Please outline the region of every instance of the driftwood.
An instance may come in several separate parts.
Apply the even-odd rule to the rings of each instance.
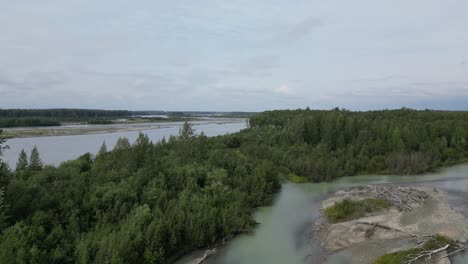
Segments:
[[[390,186],[376,185],[368,185],[369,188],[373,196],[386,200],[394,206],[400,210],[407,210],[409,211],[413,209],[415,205],[423,205],[426,198],[430,197],[426,192],[412,188],[406,188]]]
[[[433,250],[429,250],[421,252],[417,254],[414,254],[408,255],[407,260],[402,264],[411,264],[422,258],[426,258],[426,262],[430,261],[432,258],[432,256],[436,254],[444,251],[448,249],[451,246],[448,244],[444,246]]]
[[[203,256],[194,260],[191,264],[200,264],[202,263],[212,256],[212,255],[216,253],[216,248],[212,248],[214,249],[207,250]]]
[[[411,264],[415,262],[420,259],[426,258],[425,263],[433,263],[439,260],[447,257],[452,256],[466,250],[465,243],[457,242],[459,241],[454,241],[454,244],[450,245],[448,244],[440,248],[432,250],[424,251],[417,254],[413,254],[408,256],[406,261],[402,264]],[[417,239],[419,244],[416,248],[420,247],[426,243],[435,240],[436,235],[421,234],[417,234],[405,231],[405,230],[395,228],[383,225],[377,223],[361,222],[359,221],[355,223],[360,224],[373,226],[374,228],[378,227],[387,230],[394,230],[392,231],[403,233],[409,236],[413,237]],[[449,253],[435,259],[432,259],[433,255],[444,251],[450,248],[455,249],[455,250]]]
[[[443,259],[456,254],[460,253],[460,252],[465,250],[465,248],[460,248],[456,250],[455,250],[450,253],[440,257],[432,260],[427,263],[433,263],[441,259]]]
[[[418,234],[409,232],[404,230],[391,227],[376,223],[364,222],[360,221],[356,221],[355,224],[360,224],[373,226],[374,228],[378,227],[379,228],[396,232],[402,233],[415,238],[419,240],[417,241],[421,244],[434,239],[435,237],[434,235],[424,234]]]

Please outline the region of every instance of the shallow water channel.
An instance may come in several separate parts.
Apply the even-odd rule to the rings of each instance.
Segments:
[[[273,205],[258,209],[254,215],[259,224],[253,233],[238,236],[217,251],[218,253],[203,263],[212,264],[216,263],[227,264],[263,264],[286,263],[290,264],[309,263],[343,264],[350,263],[353,256],[349,253],[339,253],[331,255],[324,254],[317,240],[313,238],[312,224],[319,215],[319,208],[323,199],[339,189],[355,186],[371,184],[391,184],[435,187],[448,193],[448,199],[451,205],[464,215],[468,215],[468,164],[442,169],[434,173],[423,175],[400,176],[392,175],[373,175],[344,177],[329,183],[284,184],[281,191],[276,197]],[[204,249],[188,255],[181,259],[177,263],[189,263],[204,253]],[[453,263],[464,264],[468,263],[468,254],[452,259]]]

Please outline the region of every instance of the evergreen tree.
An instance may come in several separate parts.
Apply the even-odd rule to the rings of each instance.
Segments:
[[[2,232],[6,224],[5,207],[5,202],[4,198],[5,188],[8,186],[9,182],[9,173],[7,165],[3,162],[1,158],[3,154],[3,150],[7,148],[8,147],[3,144],[7,141],[2,136],[3,130],[0,129],[0,233]]]
[[[98,156],[105,154],[108,152],[107,147],[105,141],[104,141],[100,148],[98,152]]]
[[[29,166],[28,158],[27,154],[23,149],[20,153],[16,166],[16,170],[17,172],[21,171],[25,171]]]
[[[6,225],[6,221],[5,206],[6,208],[5,204],[4,193],[5,195],[4,188],[5,187],[0,187],[0,233],[2,232]]]
[[[10,178],[9,180],[10,175],[9,174],[10,172],[7,164],[3,162],[2,158],[3,152],[3,150],[8,149],[8,147],[9,146],[5,145],[6,139],[5,140],[2,136],[3,130],[0,129],[0,188],[6,188],[7,184],[8,185]]]
[[[4,130],[0,129],[0,162],[2,162],[1,158],[3,154],[3,150],[8,149],[8,146],[7,146],[3,144],[7,141],[6,140],[3,136],[2,138],[3,131]]]
[[[128,139],[128,138],[123,137],[118,139],[116,144],[114,148],[116,150],[121,150],[128,149],[132,146],[131,145]]]
[[[34,171],[41,170],[43,166],[43,162],[40,157],[37,147],[35,146],[32,150],[30,155],[29,168]]]

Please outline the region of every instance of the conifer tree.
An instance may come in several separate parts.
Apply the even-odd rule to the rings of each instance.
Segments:
[[[122,137],[124,138],[119,138],[117,141],[116,145],[115,145],[114,149],[119,150],[127,149],[131,147],[131,145],[128,139],[129,138]]]
[[[98,156],[102,155],[108,152],[107,147],[105,141],[104,141],[100,148],[100,150],[98,152]]]
[[[35,171],[37,170],[41,170],[43,166],[43,162],[40,157],[37,147],[35,146],[32,150],[30,156],[29,167],[30,169]]]
[[[24,171],[29,167],[29,163],[27,154],[23,149],[20,153],[16,166],[16,171]]]

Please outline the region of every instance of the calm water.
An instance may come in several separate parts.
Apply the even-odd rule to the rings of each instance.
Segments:
[[[410,183],[417,186],[433,186],[450,192],[449,199],[458,209],[462,213],[468,216],[468,165],[460,165],[450,168],[444,169],[436,173],[416,176],[364,176],[344,177],[330,183],[311,184],[284,184],[282,190],[276,197],[272,206],[261,208],[256,211],[255,218],[260,223],[253,234],[238,236],[221,249],[217,255],[208,260],[206,264],[277,264],[287,263],[292,264],[313,263],[342,264],[349,263],[350,256],[340,255],[324,256],[319,244],[311,238],[312,224],[318,216],[321,200],[328,195],[339,189],[353,186],[382,183],[396,183],[401,184]],[[139,131],[109,133],[85,135],[21,138],[8,140],[11,149],[6,151],[4,158],[13,167],[22,148],[28,151],[37,146],[45,163],[57,165],[66,160],[73,159],[87,152],[96,153],[104,140],[109,147],[113,146],[119,137],[127,137],[131,141],[135,141]],[[247,127],[245,122],[219,124],[214,122],[194,122],[198,133],[204,132],[207,136],[212,136],[235,132]],[[154,142],[178,133],[181,123],[173,123],[168,126],[141,131],[148,135]],[[200,251],[189,255],[179,261],[178,264],[186,263],[204,252]],[[454,259],[454,263],[463,264],[468,263],[468,256],[462,256]]]
[[[127,137],[132,142],[137,138],[139,131],[126,131],[124,132],[119,132],[96,134],[81,135],[61,136],[18,138],[8,140],[7,143],[11,149],[5,151],[3,159],[12,167],[14,168],[20,152],[23,149],[29,153],[31,149],[36,145],[39,150],[41,157],[46,164],[58,165],[62,162],[67,160],[74,159],[85,153],[89,152],[95,154],[99,149],[104,140],[109,149],[112,148],[120,137]],[[225,122],[220,123],[217,121],[200,121],[192,122],[197,134],[202,132],[209,136],[213,136],[236,132],[246,127],[246,121],[239,118],[238,122],[231,123]],[[154,142],[160,141],[164,137],[168,138],[169,136],[178,134],[179,130],[183,123],[177,122],[175,123],[165,123],[149,129],[142,129],[141,132],[145,133]]]
[[[444,169],[436,173],[416,176],[358,176],[341,178],[331,183],[309,184],[284,184],[282,190],[277,196],[273,206],[259,209],[256,213],[256,220],[260,223],[253,234],[238,236],[219,251],[218,255],[214,256],[206,262],[212,264],[216,263],[225,264],[281,264],[318,263],[341,264],[349,263],[352,256],[338,255],[325,256],[321,250],[320,246],[312,237],[312,224],[318,216],[321,200],[328,195],[339,189],[353,186],[383,183],[397,183],[402,185],[410,183],[416,186],[432,186],[450,192],[449,199],[452,203],[465,205],[459,211],[468,216],[466,206],[468,202],[468,165],[460,165],[450,168]],[[177,262],[178,264],[186,263],[203,252],[196,252]],[[464,256],[456,259],[454,263],[464,264],[468,263],[468,258]]]

